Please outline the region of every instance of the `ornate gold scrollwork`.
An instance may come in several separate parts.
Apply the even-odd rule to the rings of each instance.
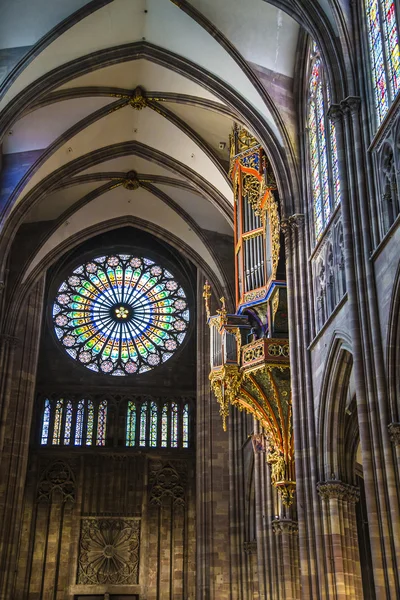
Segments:
[[[212,371],[209,376],[212,389],[220,406],[220,413],[223,423],[223,430],[226,431],[226,421],[229,415],[229,405],[235,403],[236,397],[240,389],[242,379],[242,375],[239,370],[238,366],[234,365],[225,365]]]
[[[143,90],[140,86],[137,86],[133,92],[132,96],[129,98],[128,103],[133,109],[137,110],[141,110],[147,106],[148,104],[147,98],[145,96]]]
[[[206,279],[203,289],[203,296],[205,304],[205,308],[207,317],[208,320],[211,316],[210,309],[211,288],[208,281]]]

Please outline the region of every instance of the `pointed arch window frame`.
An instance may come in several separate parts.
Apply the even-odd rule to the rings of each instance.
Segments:
[[[362,8],[366,26],[367,49],[369,61],[369,80],[372,87],[371,94],[374,99],[374,114],[379,128],[394,101],[399,95],[400,89],[400,11],[394,2],[390,0],[362,0]],[[378,94],[381,89],[381,95]]]
[[[308,58],[306,104],[306,129],[308,133],[307,144],[307,155],[310,189],[312,200],[312,211],[313,233],[315,244],[319,242],[327,228],[337,207],[340,203],[341,193],[335,125],[329,118],[328,113],[331,102],[331,97],[329,84],[324,66],[323,60],[316,43],[311,41],[307,53]]]

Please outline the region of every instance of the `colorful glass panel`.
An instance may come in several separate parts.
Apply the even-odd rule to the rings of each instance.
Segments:
[[[170,442],[170,446],[173,447],[178,447],[178,407],[176,403],[172,403],[171,406],[171,425]]]
[[[147,402],[145,402],[141,405],[140,416],[140,424],[139,441],[139,445],[143,447],[144,446],[146,446],[147,430],[147,411],[148,409]]]
[[[48,442],[49,430],[51,411],[51,405],[49,399],[46,399],[44,404],[43,419],[42,424],[41,441],[41,445],[46,445]]]
[[[366,0],[366,11],[368,23],[368,34],[371,62],[371,67],[375,97],[376,109],[380,123],[388,109],[389,101],[386,80],[384,52],[383,49],[381,19],[378,0]]]
[[[185,404],[183,409],[182,420],[182,444],[183,448],[188,448],[189,444],[189,405]]]
[[[161,420],[161,447],[167,447],[168,441],[168,404],[164,404],[163,406]]]
[[[66,402],[65,411],[64,436],[64,445],[69,445],[71,441],[72,419],[73,411],[72,404],[71,400]]]
[[[150,447],[157,447],[157,443],[158,421],[158,408],[156,402],[151,402],[150,407],[150,432],[149,430],[150,436],[149,443]]]
[[[147,258],[121,254],[93,258],[77,268],[60,286],[53,305],[53,320],[56,336],[69,355],[93,371],[118,376],[145,372],[168,360],[183,342],[189,326],[189,314],[185,292],[170,272]]]
[[[98,411],[97,428],[96,444],[100,446],[105,446],[106,437],[107,415],[107,400],[104,400],[100,403]]]
[[[62,423],[63,403],[63,399],[59,399],[56,403],[54,414],[53,438],[52,445],[56,445],[60,444],[61,432]]]
[[[340,200],[340,185],[337,148],[335,127],[333,123],[329,123],[327,115],[327,109],[330,103],[329,87],[324,80],[322,63],[314,42],[310,55],[312,66],[309,84],[308,126],[309,134],[309,150],[311,173],[311,184],[313,201],[315,237],[318,241],[331,215],[333,209]]]
[[[390,0],[383,0],[382,4],[384,37],[387,60],[388,73],[391,92],[393,99],[399,91],[400,85],[400,65],[399,44],[396,18],[395,3]]]
[[[126,439],[126,446],[135,446],[136,430],[136,405],[134,401],[129,401],[127,409],[127,416]]]
[[[88,400],[87,403],[87,415],[86,438],[86,445],[89,446],[93,444],[94,426],[94,408],[92,400]]]
[[[74,441],[74,445],[78,446],[82,444],[84,413],[85,404],[84,406],[84,400],[80,400],[77,405],[76,414],[75,434]]]

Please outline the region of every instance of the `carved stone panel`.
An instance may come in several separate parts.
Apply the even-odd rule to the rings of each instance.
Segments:
[[[343,229],[340,210],[334,218],[325,234],[321,244],[312,259],[312,267],[315,295],[316,330],[319,331],[332,313],[346,292],[346,284],[344,258],[344,246]]]
[[[83,518],[81,524],[81,531],[79,553],[77,583],[82,584],[94,585],[98,584],[125,585],[138,584],[139,560],[140,521],[136,519],[102,518]]]
[[[50,502],[57,497],[63,502],[75,502],[75,479],[73,471],[73,465],[63,460],[56,460],[46,465],[40,477],[37,493],[37,502]]]
[[[183,507],[185,504],[185,492],[187,476],[187,464],[183,461],[164,462],[160,461],[149,461],[149,481],[151,486],[150,499],[150,504],[157,505],[161,505],[165,498],[171,498],[174,506],[179,506]]]

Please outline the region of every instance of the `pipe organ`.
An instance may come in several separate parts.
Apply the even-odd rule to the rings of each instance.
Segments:
[[[286,286],[280,214],[275,180],[267,157],[262,147],[253,136],[242,127],[235,126],[230,141],[230,175],[233,184],[235,225],[234,230],[236,290],[236,314],[228,314],[224,298],[220,299],[221,305],[213,316],[210,309],[211,289],[207,282],[204,287],[204,296],[208,321],[210,327],[211,385],[219,405],[225,431],[231,405],[254,415],[261,426],[266,458],[271,468],[271,483],[279,491],[282,503],[286,507],[292,506],[295,489],[294,453],[292,421]]]

